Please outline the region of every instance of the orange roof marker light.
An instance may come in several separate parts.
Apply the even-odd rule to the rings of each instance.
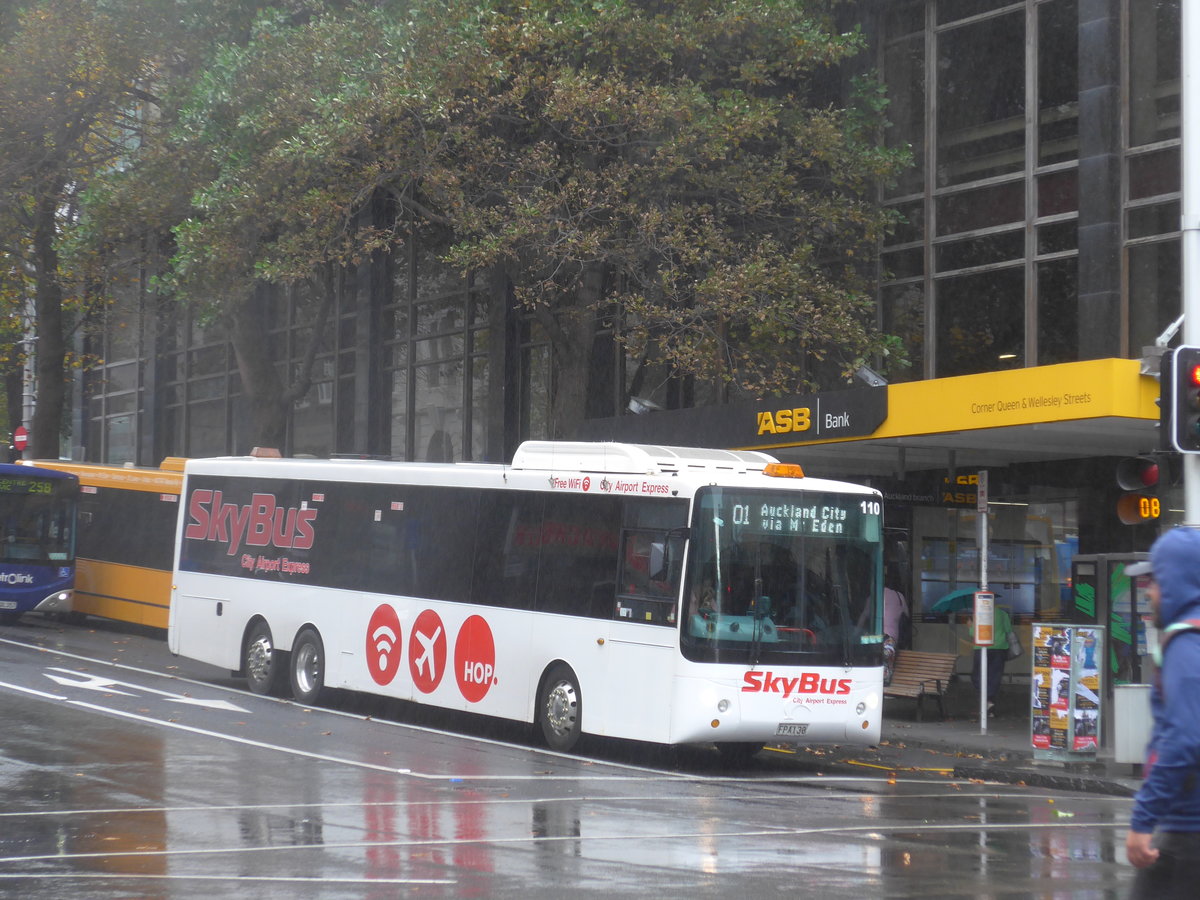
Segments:
[[[806,477],[800,464],[774,462],[766,464],[763,470],[763,474],[774,477],[801,478]]]

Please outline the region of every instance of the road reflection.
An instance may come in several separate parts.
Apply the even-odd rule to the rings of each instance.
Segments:
[[[43,730],[29,731],[28,740],[21,739],[25,725],[13,725],[5,742],[3,772],[4,811],[18,822],[0,830],[0,857],[39,857],[38,872],[82,870],[105,874],[161,875],[166,872],[167,818],[164,806],[164,743],[154,735],[131,741],[128,731],[110,723],[71,734],[71,740],[47,746]],[[115,797],[127,808],[114,807]],[[142,895],[148,898],[165,895],[152,893]]]

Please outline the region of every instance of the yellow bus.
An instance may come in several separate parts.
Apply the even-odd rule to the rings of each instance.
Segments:
[[[184,460],[169,457],[156,469],[53,460],[37,461],[37,466],[72,473],[78,477],[80,486],[77,540],[77,568],[73,612],[163,629],[168,627],[173,546]]]

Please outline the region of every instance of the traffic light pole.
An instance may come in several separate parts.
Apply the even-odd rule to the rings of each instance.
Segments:
[[[1181,5],[1181,136],[1182,148],[1181,199],[1182,311],[1184,315],[1183,345],[1200,345],[1200,4],[1185,1]],[[1183,453],[1184,524],[1200,528],[1200,453]]]

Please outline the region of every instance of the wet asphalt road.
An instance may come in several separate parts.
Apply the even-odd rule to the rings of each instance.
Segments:
[[[161,636],[118,631],[93,623],[70,627],[33,617],[0,633],[0,898],[375,898],[746,897],[991,897],[1120,898],[1132,874],[1121,853],[1129,800],[959,781],[944,777],[824,776],[789,754],[766,751],[743,773],[725,769],[708,748],[667,749],[592,740],[582,758],[551,754],[529,741],[524,727],[357,698],[339,698],[338,710],[319,710],[246,693],[227,673],[170,657]]]

